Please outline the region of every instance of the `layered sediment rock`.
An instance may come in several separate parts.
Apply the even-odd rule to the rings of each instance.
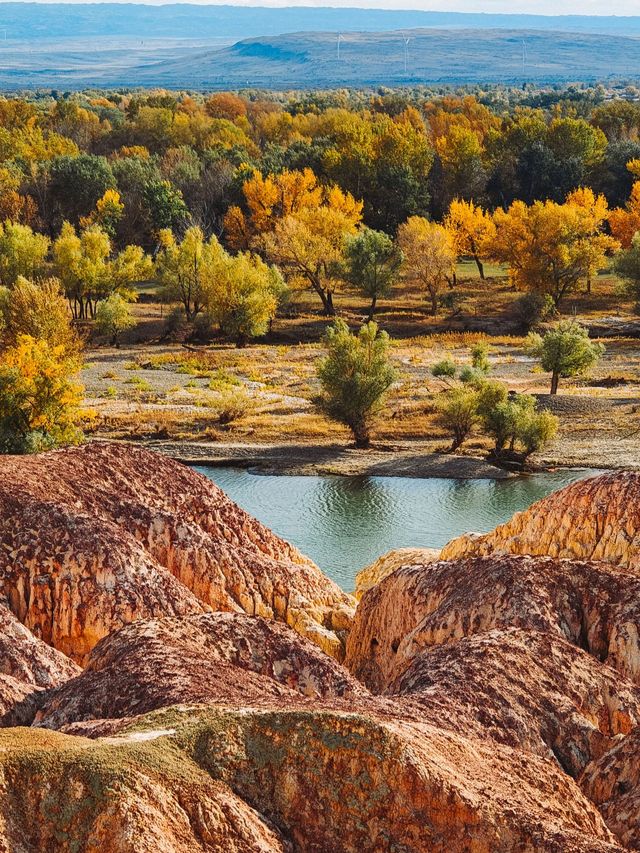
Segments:
[[[30,722],[37,706],[37,695],[41,690],[59,685],[79,674],[80,668],[69,659],[37,638],[17,620],[8,608],[0,603],[0,725],[18,725]]]
[[[457,559],[464,556],[482,556],[492,554],[529,554],[581,560],[602,560],[640,572],[640,473],[624,471],[604,474],[576,482],[535,503],[528,509],[514,515],[512,519],[486,535],[468,534],[450,542],[442,550],[441,559]]]
[[[183,707],[151,713],[114,737],[90,741],[53,732],[0,731],[0,816],[5,851],[99,850],[103,853],[191,851],[355,851],[472,851],[524,850],[548,853],[612,853],[620,850],[594,807],[558,767],[533,755],[520,757],[513,750],[445,732],[429,725],[381,718],[370,710],[350,713],[328,709],[222,710]]]
[[[572,777],[577,777],[588,763],[613,747],[620,735],[627,735],[640,721],[640,689],[586,652],[551,633],[508,628],[480,633],[453,643],[436,646],[418,655],[406,671],[389,689],[388,693],[403,697],[418,706],[424,718],[440,727],[480,738],[490,738],[498,743],[525,750],[557,762]]]
[[[640,850],[640,729],[638,727],[609,751],[587,766],[579,780],[579,784],[588,798],[596,804],[610,829],[614,832],[618,840],[629,850]]]
[[[365,592],[375,586],[403,565],[424,564],[438,559],[440,553],[438,549],[401,548],[390,551],[359,572],[356,576],[356,586],[354,595],[358,601]]]
[[[244,612],[283,621],[336,657],[342,657],[345,633],[353,613],[352,599],[322,574],[314,564],[237,507],[209,479],[169,459],[132,446],[94,443],[85,447],[48,453],[28,458],[6,457],[0,460],[0,586],[13,612],[36,635],[82,664],[97,641],[112,630],[136,619],[201,612],[208,609]]]
[[[290,853],[291,847],[265,819],[223,783],[217,781],[177,749],[159,738],[160,732],[145,732],[146,739],[133,735],[120,743],[91,741],[54,732],[14,729],[0,732],[0,852],[5,853],[73,853],[80,850],[95,853],[208,853],[225,850],[231,853]]]
[[[113,633],[98,643],[89,656],[84,672],[48,695],[38,716],[38,725],[59,729],[81,721],[135,716],[155,709],[183,703],[233,706],[244,705],[294,704],[303,697],[315,700],[341,696],[352,701],[367,695],[367,691],[331,658],[285,625],[242,614],[212,613],[185,617],[135,622]]]
[[[548,632],[582,648],[601,661],[607,663],[634,683],[640,683],[640,579],[629,571],[603,563],[557,560],[545,557],[499,556],[464,559],[403,567],[365,594],[358,608],[347,646],[346,666],[375,692],[385,690],[402,674],[420,651],[494,629],[511,627]]]
[[[424,553],[391,557],[369,574],[347,644],[346,669],[338,661],[352,603],[308,561],[232,505],[214,486],[186,469],[138,450],[107,445],[0,463],[0,583],[13,613],[0,611],[0,703],[37,712],[34,728],[0,730],[0,853],[204,853],[355,853],[616,853],[640,847],[637,792],[640,709],[640,580],[630,554],[618,563],[509,554],[426,562]],[[609,556],[631,529],[605,533]],[[82,670],[39,638],[73,653],[86,667]]]

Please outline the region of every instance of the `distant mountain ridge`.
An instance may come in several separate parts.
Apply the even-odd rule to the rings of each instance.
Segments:
[[[374,32],[418,27],[483,29],[530,29],[629,36],[640,35],[640,17],[594,16],[549,16],[514,14],[470,13],[323,7],[287,7],[279,8],[255,6],[172,4],[157,6],[129,3],[10,3],[0,3],[0,39],[5,31],[7,40],[33,40],[88,36],[122,35],[149,38],[216,38],[237,39],[305,31],[338,32]]]
[[[640,78],[640,17],[617,17],[506,15],[309,7],[280,8],[176,4],[159,6],[122,3],[12,3],[0,3],[0,90],[109,88],[142,86],[202,90],[259,88],[280,90],[318,88],[482,83],[541,84]]]

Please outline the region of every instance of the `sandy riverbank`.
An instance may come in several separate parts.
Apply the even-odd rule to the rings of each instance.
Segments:
[[[241,443],[150,441],[144,445],[189,464],[251,468],[266,474],[297,475],[394,476],[424,478],[448,477],[454,478],[504,479],[513,475],[489,463],[481,457],[438,453],[414,443],[400,444],[389,447],[378,446],[367,450],[359,450],[344,444],[255,444]]]

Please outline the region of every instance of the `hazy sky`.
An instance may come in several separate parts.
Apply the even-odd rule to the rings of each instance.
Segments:
[[[321,6],[402,9],[416,9],[440,11],[526,13],[551,15],[568,14],[597,15],[640,15],[640,0],[452,0],[391,0],[119,0],[119,2],[144,2],[156,4],[175,2],[189,2],[201,5],[216,5],[225,4],[253,6]],[[90,2],[93,0],[71,0],[71,2]],[[59,0],[41,0],[41,2],[59,2]]]

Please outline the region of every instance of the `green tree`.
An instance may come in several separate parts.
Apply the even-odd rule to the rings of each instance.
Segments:
[[[149,278],[153,269],[152,261],[139,246],[128,246],[117,254],[113,253],[111,240],[106,232],[98,225],[92,225],[78,234],[70,223],[65,222],[59,236],[53,246],[54,264],[76,319],[94,318],[98,302],[115,292],[125,296],[133,296],[130,290],[131,283]]]
[[[521,467],[529,455],[538,450],[554,437],[557,431],[558,419],[548,411],[538,409],[536,398],[530,395],[509,393],[507,387],[503,383],[484,379],[477,386],[478,401],[477,412],[484,430],[494,439],[493,457],[500,463]]]
[[[106,299],[100,302],[96,311],[96,326],[99,332],[110,337],[112,346],[119,347],[119,338],[122,332],[135,327],[136,321],[132,314],[130,305],[119,293],[113,293]]]
[[[452,436],[451,452],[455,451],[463,444],[464,440],[468,437],[479,420],[478,409],[478,392],[470,387],[463,386],[450,389],[439,395],[436,404],[438,421]]]
[[[72,381],[79,368],[77,359],[69,357],[62,346],[51,346],[44,340],[38,340],[28,335],[20,335],[15,345],[5,350],[0,365],[0,453],[27,453],[80,442],[83,437],[78,425],[81,388]]]
[[[20,275],[32,279],[42,276],[46,269],[46,261],[50,246],[50,242],[47,237],[34,231],[28,226],[7,220],[0,227],[0,282],[5,286],[12,287]]]
[[[225,252],[213,235],[207,242],[200,227],[192,226],[185,233],[182,241],[177,241],[171,230],[165,229],[160,233],[161,247],[157,257],[156,265],[158,277],[168,301],[181,302],[184,307],[186,318],[190,322],[202,311],[206,301],[205,291],[214,289],[217,276],[224,273]]]
[[[218,274],[205,290],[205,299],[208,315],[217,322],[224,333],[235,340],[238,347],[244,347],[250,339],[266,334],[275,315],[278,304],[278,299],[284,284],[281,276],[277,269],[264,263],[258,256],[245,252],[233,257],[226,254],[220,266]]]
[[[15,346],[21,336],[26,335],[45,341],[52,347],[62,346],[66,353],[73,354],[79,352],[80,342],[71,322],[71,316],[68,303],[63,293],[58,279],[48,278],[36,283],[19,276],[13,288],[0,288],[0,314],[3,326],[2,337],[4,344],[8,346]]]
[[[574,320],[563,320],[543,336],[533,333],[528,336],[526,347],[528,353],[539,359],[544,371],[551,373],[551,383],[550,394],[556,395],[560,379],[583,374],[599,360],[605,351],[604,345],[589,340],[587,329]]]
[[[84,153],[77,156],[61,156],[52,161],[50,169],[50,182],[49,191],[54,205],[62,219],[78,224],[81,217],[88,216],[108,189],[116,189],[116,181],[109,161],[104,157]]]
[[[633,238],[631,246],[627,249],[619,252],[614,261],[614,269],[623,281],[624,291],[636,299],[640,301],[640,231]]]
[[[388,296],[399,273],[403,258],[402,254],[389,236],[382,232],[364,228],[354,236],[347,238],[345,249],[344,275],[348,282],[359,289],[371,302],[368,319],[373,319],[378,299]]]
[[[357,448],[367,448],[370,444],[371,428],[376,415],[380,412],[385,394],[396,378],[396,373],[389,361],[389,336],[384,332],[379,333],[377,324],[370,322],[363,326],[357,335],[351,334],[345,321],[337,320],[327,333],[328,356],[321,361],[318,371],[323,393],[318,402],[321,410],[331,418],[347,426],[352,431]]]

